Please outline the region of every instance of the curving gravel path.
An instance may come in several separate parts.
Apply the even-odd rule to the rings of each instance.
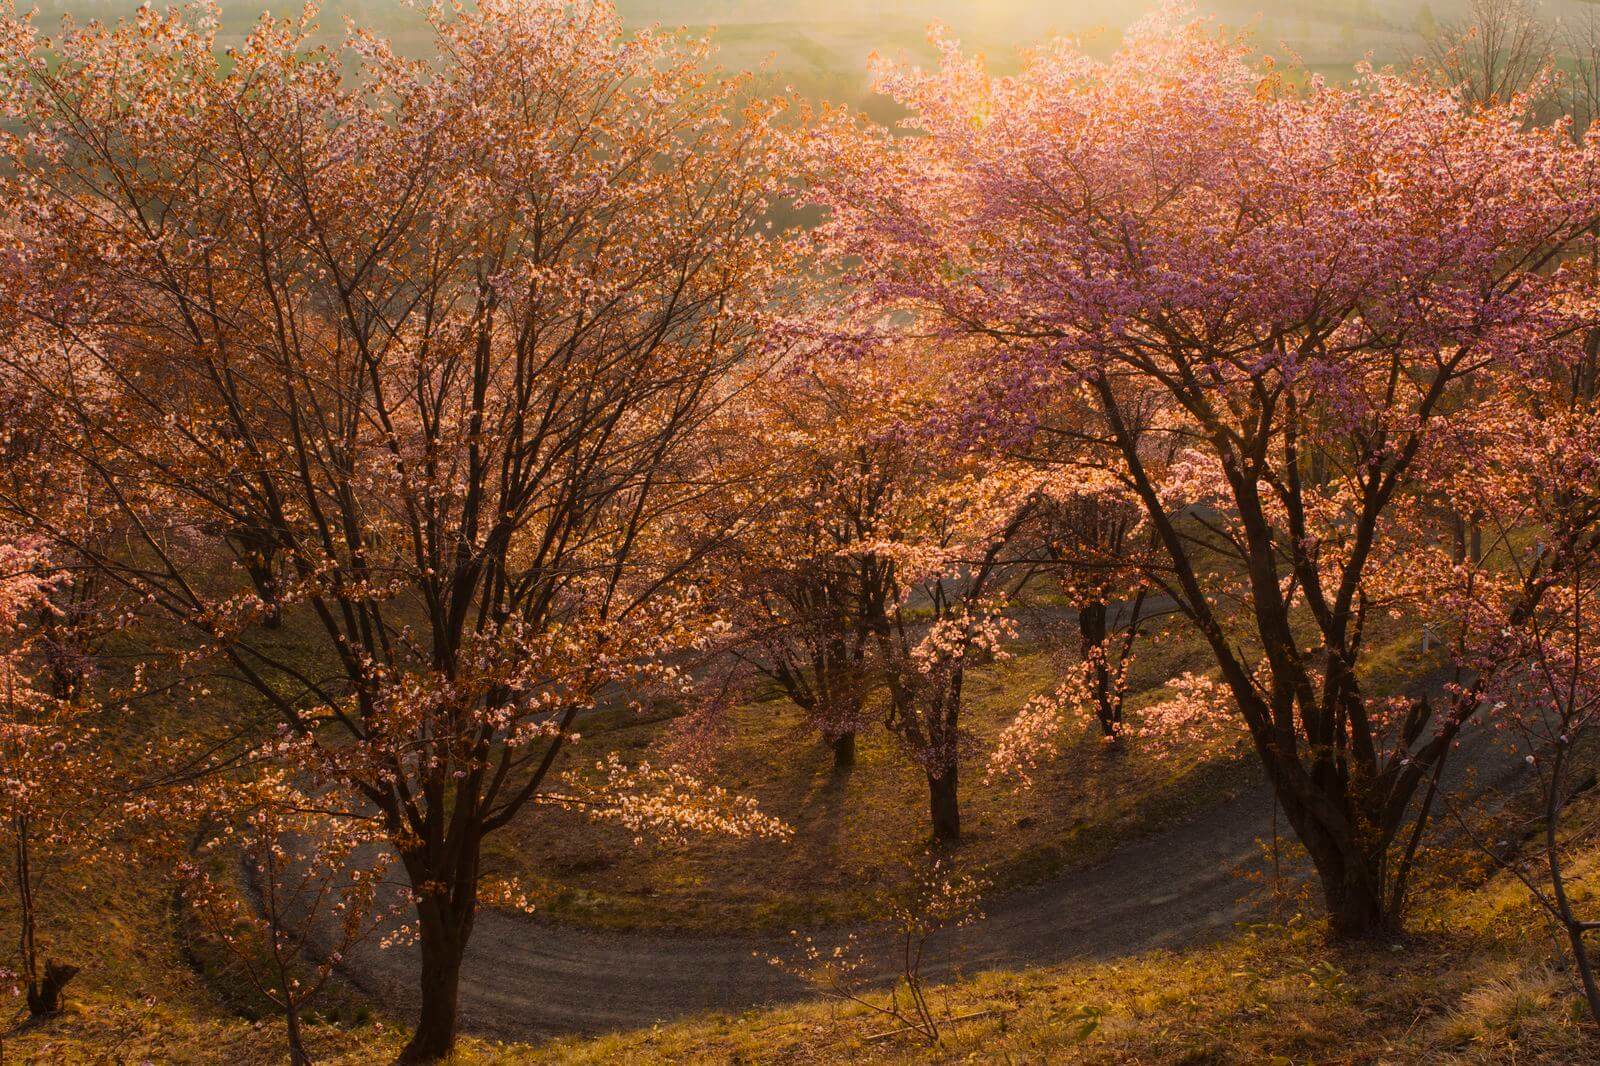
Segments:
[[[463,970],[460,1009],[464,1030],[506,1040],[530,1040],[561,1033],[590,1033],[640,1027],[704,1011],[735,1011],[807,996],[808,988],[761,959],[788,946],[786,938],[607,933],[554,925],[487,909],[479,914]],[[985,920],[934,940],[924,972],[937,976],[956,966],[970,972],[1083,958],[1102,958],[1194,943],[1221,935],[1246,913],[1245,886],[1236,871],[1260,860],[1256,840],[1271,830],[1271,797],[1258,787],[1190,823],[1129,843],[1101,862],[990,903]],[[405,1017],[415,1010],[416,950],[370,946],[346,962],[353,981]]]
[[[534,1040],[564,1033],[593,1033],[641,1027],[707,1011],[734,1012],[815,994],[764,960],[788,947],[787,937],[600,933],[485,909],[477,920],[462,974],[460,1009],[463,1030],[503,1040]],[[1102,959],[1221,938],[1248,912],[1247,885],[1239,874],[1262,862],[1257,840],[1272,832],[1273,800],[1264,785],[1259,785],[1188,822],[1130,842],[1099,862],[986,904],[987,917],[963,930],[947,933],[931,942],[925,972],[936,978],[958,967],[968,973],[1089,958]],[[416,949],[383,949],[369,943],[346,960],[345,971],[354,983],[405,1018],[416,1012]],[[1480,758],[1453,758],[1457,786],[1468,763],[1479,763],[1472,790],[1481,797],[1515,790],[1526,767],[1510,752],[1473,742]]]

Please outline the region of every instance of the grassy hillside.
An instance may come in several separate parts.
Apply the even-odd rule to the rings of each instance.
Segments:
[[[1296,915],[1247,929],[1220,945],[1174,953],[1161,952],[1119,961],[984,974],[937,990],[933,999],[947,1016],[982,1015],[945,1028],[942,1047],[932,1050],[906,1037],[882,1037],[889,1025],[864,1010],[818,1003],[734,1016],[715,1016],[595,1039],[568,1039],[537,1047],[464,1041],[457,1063],[905,1063],[937,1061],[1136,1063],[1313,1062],[1580,1063],[1600,1061],[1600,1035],[1586,1019],[1559,947],[1515,880],[1496,875],[1435,896],[1415,913],[1406,939],[1331,951],[1313,921]],[[182,959],[164,897],[147,871],[126,871],[73,898],[74,913],[55,929],[68,953],[90,964],[64,1015],[32,1028],[3,1030],[6,1062],[231,1062],[242,1066],[281,1060],[277,1025],[232,1016]],[[369,1020],[318,1024],[308,1033],[314,1053],[327,1062],[371,1062],[398,1049],[401,1023],[376,1013]],[[1579,872],[1581,896],[1592,903],[1600,856],[1591,855]],[[1592,800],[1573,812],[1576,819],[1594,819],[1600,806]],[[100,918],[108,898],[117,908],[119,919]]]
[[[826,1001],[734,1016],[712,1016],[636,1032],[532,1046],[464,1040],[457,1061],[523,1063],[1057,1061],[1112,1062],[1600,1062],[1559,946],[1518,884],[1508,877],[1485,878],[1474,862],[1457,856],[1450,866],[1455,889],[1421,892],[1407,939],[1355,949],[1329,949],[1319,929],[1315,900],[1290,898],[1270,923],[1249,927],[1221,945],[1119,960],[984,974],[938,989],[933,1000],[945,1016],[980,1015],[945,1028],[942,1048],[931,1051],[867,1011]],[[64,873],[50,895],[44,935],[50,954],[83,965],[63,1015],[29,1028],[10,1017],[0,1028],[7,1062],[278,1062],[284,1056],[280,1023],[255,1008],[235,977],[194,939],[163,868],[114,862]],[[742,923],[756,925],[805,903],[848,918],[866,880],[814,878],[819,860],[797,848],[779,861],[734,850],[652,854],[620,850],[607,871],[558,870],[546,911],[603,925]],[[1102,753],[1089,745],[1064,759],[1063,767],[1095,771],[1072,787],[1097,793],[1104,814],[1091,825],[1043,818],[1061,857],[1082,856],[1162,809],[1166,774],[1135,778],[1141,787],[1111,785]],[[372,1062],[397,1051],[409,1021],[344,989],[320,1007],[306,1036],[315,1055],[327,1062]],[[901,847],[914,840],[920,794],[894,783],[889,753],[864,749],[858,787],[878,790],[862,799],[873,833],[830,859],[866,862],[872,845]],[[1039,655],[1026,655],[976,685],[977,722],[999,722],[1045,666]],[[1397,634],[1367,666],[1376,685],[1417,674],[1416,648]],[[564,848],[594,850],[591,835],[528,837],[530,869]],[[773,784],[780,792],[828,772],[820,750]],[[990,819],[1015,817],[1004,795],[979,793],[973,805]],[[753,706],[757,731],[791,728],[769,702]],[[718,908],[698,877],[745,884]],[[609,741],[647,735],[656,723],[618,723]],[[1600,868],[1599,854],[1580,872],[1579,891],[1588,900]],[[1068,781],[1045,782],[1045,803],[1066,802]],[[656,893],[629,890],[651,876],[665,879]],[[1576,820],[1600,816],[1600,800],[1572,812]],[[1014,879],[1035,872],[1019,859],[1009,868]],[[1032,830],[1011,825],[1008,847]],[[753,891],[764,868],[769,873],[765,896]],[[1138,755],[1112,768],[1141,770]],[[14,918],[0,909],[0,929],[14,928]],[[1181,642],[1160,657],[1183,657]],[[990,847],[979,832],[973,851]]]
[[[828,751],[804,734],[792,708],[779,698],[742,707],[716,776],[796,825],[793,844],[705,843],[682,850],[639,849],[623,834],[554,808],[540,808],[490,842],[489,868],[530,878],[544,917],[598,926],[763,929],[856,923],[872,914],[872,899],[908,871],[899,861],[920,853],[926,842],[925,786],[881,729],[864,738],[855,770],[834,777]],[[129,862],[114,849],[102,864],[61,872],[46,892],[41,939],[48,955],[82,966],[65,1014],[34,1028],[17,1028],[21,1014],[0,1021],[0,1043],[17,1061],[277,1062],[283,1057],[280,1027],[218,953],[196,938],[163,862]],[[1136,746],[1109,754],[1090,731],[1072,740],[1030,794],[982,781],[983,751],[1028,695],[1046,689],[1063,665],[1047,652],[1019,645],[1015,659],[979,670],[970,685],[969,723],[979,739],[963,768],[968,832],[960,855],[963,868],[983,870],[1000,892],[1098,857],[1124,839],[1204,810],[1249,780],[1251,762],[1189,753],[1157,760]],[[1207,1011],[1222,1004],[1207,984],[1246,969],[1273,995],[1311,994],[1330,973],[1311,962],[1321,945],[1305,921],[1255,930],[1237,945],[1123,963],[988,975],[939,993],[951,1014],[1006,1009],[948,1032],[952,1052],[1001,1035],[1023,1060],[1048,1047],[1086,1053],[1114,1034],[1190,1033],[1195,1007],[1167,994],[1180,986]],[[917,1059],[922,1050],[898,1040],[869,1042],[883,1028],[879,1020],[821,1005],[539,1048],[464,1043],[461,1061],[736,1061],[812,1061],[823,1053]],[[323,1061],[368,1062],[397,1051],[409,1020],[342,988],[317,1007],[307,1042]],[[1427,930],[1404,970],[1415,984],[1427,983],[1429,966],[1458,971],[1458,956],[1503,978],[1523,956],[1484,930],[1463,946],[1442,935],[1456,920],[1444,909],[1418,927]],[[1181,628],[1144,645],[1133,681],[1132,711],[1161,694],[1162,678],[1207,665],[1203,652]],[[1363,671],[1375,690],[1393,690],[1426,670],[1411,631],[1377,632]],[[655,742],[667,721],[617,713],[584,729],[589,752],[621,749],[628,758]],[[189,710],[157,704],[126,724],[135,731],[193,730],[218,717],[229,694],[219,691]],[[1377,987],[1393,979],[1395,960],[1379,952],[1375,971],[1361,958],[1337,964]],[[1079,1047],[1067,1037],[1103,1012],[1099,1035]],[[276,638],[289,651],[304,643],[293,616]],[[16,922],[0,892],[0,935],[11,937]],[[1452,984],[1438,995],[1463,997],[1473,989]],[[1450,905],[1483,909],[1470,895]],[[1254,1010],[1241,999],[1230,1011]]]
[[[866,3],[831,0],[801,5],[775,0],[616,0],[628,25],[685,26],[697,32],[715,29],[726,65],[744,70],[770,63],[778,80],[811,97],[866,105],[866,60],[873,51],[932,58],[924,37],[927,26],[936,20],[1004,67],[1012,65],[1015,48],[1058,33],[1082,37],[1095,49],[1110,50],[1127,24],[1159,6],[1159,0],[1079,0],[1073,3],[1038,3],[1021,0],[875,0]],[[1403,63],[1420,51],[1420,30],[1458,20],[1467,10],[1464,0],[1201,0],[1197,6],[1232,26],[1249,30],[1265,51],[1298,55],[1306,64],[1332,77],[1346,77],[1356,62],[1370,53],[1378,62]],[[417,11],[397,0],[324,0],[321,23],[329,35],[337,34],[346,16],[386,33],[409,52],[424,49],[428,41]],[[134,11],[139,0],[39,0],[41,15],[51,24],[64,12],[79,18],[113,19]],[[223,0],[222,38],[236,40],[265,5]],[[1555,18],[1579,12],[1584,0],[1547,0],[1546,7]],[[279,16],[300,10],[297,2],[270,7]]]
[[[1497,880],[1484,888],[1454,895],[1416,917],[1414,933],[1402,942],[1331,952],[1319,932],[1303,920],[1251,929],[1229,944],[1174,954],[1155,954],[1114,963],[988,974],[942,991],[936,998],[953,1017],[987,1011],[983,1016],[947,1027],[942,1047],[930,1050],[904,1037],[878,1039],[890,1025],[862,1010],[811,1006],[736,1018],[719,1018],[591,1041],[570,1041],[528,1053],[528,1061],[587,1063],[745,1062],[804,1063],[965,1061],[1122,1063],[1345,1062],[1581,1063],[1600,1060],[1596,1037],[1539,917],[1527,905],[1522,887]]]
[[[487,842],[486,868],[518,877],[544,916],[606,928],[780,929],[856,922],[871,917],[877,896],[905,881],[912,861],[925,853],[929,836],[926,782],[899,742],[879,726],[862,732],[854,769],[835,773],[830,754],[788,701],[774,696],[738,707],[711,776],[795,828],[791,843],[701,839],[677,850],[635,844],[632,833],[556,807],[534,807]],[[1073,737],[1027,792],[1010,781],[986,781],[986,761],[995,738],[1030,696],[1053,689],[1064,665],[1057,654],[1019,646],[1016,657],[974,672],[963,720],[973,739],[961,762],[963,838],[958,861],[1005,891],[1101,856],[1119,842],[1215,806],[1253,778],[1251,767],[1234,757],[1194,751],[1159,758],[1134,745],[1121,752],[1106,749],[1093,729]],[[583,766],[604,752],[620,751],[626,759],[647,758],[668,723],[624,713],[585,726],[583,743],[568,764]],[[1185,634],[1147,643],[1135,668],[1130,710],[1161,695],[1163,678],[1207,666],[1202,647]]]

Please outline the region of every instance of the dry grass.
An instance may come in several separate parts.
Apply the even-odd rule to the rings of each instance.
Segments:
[[[529,1049],[516,1061],[609,1064],[684,1062],[799,1063],[905,1063],[938,1062],[1199,1064],[1204,1063],[1580,1063],[1600,1061],[1600,1034],[1584,1014],[1570,979],[1555,969],[1558,957],[1517,888],[1498,884],[1454,899],[1420,919],[1418,931],[1402,943],[1335,949],[1305,920],[1251,930],[1226,944],[1174,954],[1158,953],[1118,962],[987,974],[941,993],[952,1016],[988,1010],[993,1014],[948,1028],[941,1047],[929,1048],[907,1041],[873,1042],[883,1023],[861,1012],[807,1006],[736,1018],[714,1018],[655,1030]]]

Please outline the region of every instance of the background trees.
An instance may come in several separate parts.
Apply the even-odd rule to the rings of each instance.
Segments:
[[[59,1006],[61,989],[76,972],[72,966],[53,962],[41,973],[37,936],[40,869],[34,854],[37,838],[54,836],[61,774],[50,772],[65,760],[50,759],[59,737],[51,725],[47,699],[35,690],[26,658],[30,644],[24,618],[44,597],[44,586],[36,572],[40,570],[37,545],[23,544],[0,549],[0,675],[0,696],[4,712],[0,720],[0,741],[4,746],[3,798],[13,878],[19,902],[18,972],[26,987],[29,1010],[35,1014],[54,1012]]]
[[[41,399],[40,428],[64,439],[130,535],[127,545],[94,545],[19,493],[3,500],[12,518],[141,599],[264,701],[381,820],[415,893],[422,955],[422,1017],[406,1058],[436,1059],[453,1043],[457,976],[476,910],[482,840],[536,797],[581,714],[608,685],[674,684],[669,655],[699,639],[704,618],[660,529],[703,487],[688,477],[690,442],[776,306],[783,243],[761,229],[780,184],[772,105],[742,102],[745,82],[711,76],[706,46],[655,33],[624,35],[610,7],[489,2],[462,12],[432,11],[439,63],[413,63],[358,29],[341,55],[309,47],[305,21],[264,21],[225,61],[214,49],[215,8],[190,15],[142,9],[132,22],[41,39],[25,20],[5,15],[3,95],[8,123],[4,198],[11,212],[12,304],[49,353],[43,360],[8,349],[7,366]],[[263,635],[282,611],[316,651],[311,664]]]
[[[1013,539],[1037,508],[1029,485],[1037,475],[991,454],[964,449],[939,434],[941,397],[963,353],[920,343],[909,329],[865,350],[838,351],[820,334],[797,360],[747,394],[734,422],[737,450],[767,487],[738,506],[757,515],[716,558],[711,570],[731,561],[734,576],[721,579],[738,645],[755,669],[775,682],[813,719],[840,759],[852,750],[854,730],[865,724],[870,700],[928,782],[932,836],[943,843],[960,839],[957,758],[968,741],[960,720],[966,668],[995,654],[1012,625],[1003,615],[1028,570],[1015,556]],[[832,329],[832,314],[819,310],[807,317],[805,329]]]
[[[1584,914],[1571,866],[1591,840],[1593,825],[1569,824],[1566,815],[1578,793],[1587,787],[1581,776],[1600,704],[1593,649],[1597,541],[1593,529],[1600,498],[1596,493],[1596,348],[1591,340],[1580,355],[1529,367],[1520,404],[1508,405],[1471,423],[1473,462],[1460,467],[1447,482],[1450,497],[1481,515],[1492,543],[1504,546],[1502,567],[1477,567],[1469,601],[1456,609],[1467,620],[1460,633],[1461,658],[1483,682],[1482,697],[1539,775],[1532,834],[1539,840],[1532,863],[1502,847],[1489,852],[1521,879],[1571,950],[1578,981],[1593,1017],[1600,1018],[1600,992],[1587,944],[1596,924]],[[1505,603],[1526,603],[1529,582],[1543,583],[1544,592],[1530,608],[1508,612]]]
[[[733,574],[718,583],[725,592],[721,606],[735,626],[735,640],[755,670],[779,686],[833,750],[836,768],[845,769],[854,763],[856,734],[869,724],[867,700],[879,680],[872,635],[893,587],[893,561],[873,548],[882,526],[893,521],[903,495],[916,489],[905,481],[907,443],[896,435],[892,414],[877,406],[878,397],[846,368],[810,361],[786,364],[758,380],[731,411],[725,467],[748,465],[755,490],[725,478],[739,494],[730,508],[747,516],[712,566],[731,565]]]
[[[53,567],[38,539],[23,537],[0,543],[0,836],[9,851],[8,880],[17,898],[17,977],[25,990],[28,1010],[34,1017],[59,1011],[65,987],[79,971],[76,965],[52,956],[43,932],[52,914],[52,901],[70,888],[62,883],[63,869],[70,861],[90,862],[108,846],[116,824],[115,783],[119,778],[100,732],[94,706],[77,692],[58,696],[51,640],[62,639],[40,619],[41,609],[48,609]]]
[[[888,704],[886,722],[927,779],[932,838],[944,844],[960,839],[958,766],[967,737],[960,721],[967,668],[1002,652],[1002,642],[1014,630],[1005,613],[1028,570],[1013,557],[1014,539],[1037,509],[1037,474],[987,451],[968,449],[945,438],[941,402],[952,375],[960,375],[967,353],[961,346],[931,345],[910,328],[893,331],[879,344],[823,360],[833,371],[853,374],[860,409],[871,412],[878,450],[896,490],[853,551],[883,560],[885,593],[868,625],[881,663]]]
[[[1543,18],[1538,5],[1530,0],[1472,0],[1464,19],[1452,20],[1425,38],[1429,59],[1447,86],[1457,91],[1466,107],[1502,105],[1526,94],[1541,74],[1553,64],[1553,54],[1562,35]]]
[[[841,256],[858,258],[863,297],[940,316],[948,333],[989,342],[991,373],[972,406],[980,426],[1006,396],[1028,400],[1043,382],[1078,381],[1096,406],[1106,432],[1107,466],[1140,499],[1168,568],[1148,576],[1204,636],[1292,824],[1318,867],[1336,933],[1355,938],[1396,924],[1411,851],[1392,851],[1401,828],[1426,815],[1412,804],[1480,705],[1476,686],[1395,706],[1364,696],[1359,667],[1368,615],[1442,601],[1471,576],[1430,558],[1434,535],[1417,517],[1421,468],[1455,426],[1497,403],[1529,360],[1572,359],[1589,317],[1560,294],[1580,275],[1554,269],[1590,226],[1596,206],[1590,157],[1558,128],[1527,128],[1520,99],[1463,114],[1452,96],[1389,74],[1369,74],[1358,87],[1293,92],[1202,23],[1155,22],[1132,34],[1122,53],[1102,64],[1059,42],[1035,52],[1018,78],[996,79],[946,41],[937,72],[881,66],[879,86],[909,108],[923,136],[889,143],[840,126],[818,148],[832,175],[817,198],[833,212],[827,230]],[[1550,578],[1541,564],[1502,608],[1512,620],[1536,604]],[[1562,544],[1587,544],[1592,527],[1564,529]],[[1173,461],[1168,481],[1152,462],[1152,443]]]
[[[959,462],[947,457],[956,470],[946,483],[928,487],[918,496],[916,520],[887,550],[896,560],[896,592],[874,630],[886,668],[889,697],[888,723],[927,778],[932,835],[936,842],[950,843],[960,839],[959,762],[967,737],[961,721],[965,680],[968,668],[1003,653],[1003,642],[1013,630],[1003,611],[1016,588],[1016,568],[1005,552],[1031,512],[1034,501],[1015,471],[986,469],[980,461]]]
[[[1166,608],[1150,601],[1150,586],[1142,575],[1152,565],[1149,531],[1140,501],[1104,468],[1105,437],[1099,421],[1075,390],[1067,389],[1049,401],[1050,416],[1035,426],[1021,451],[1029,463],[1049,471],[1032,519],[1025,525],[1022,553],[1032,561],[1038,577],[1050,582],[1074,615],[1085,700],[1107,743],[1115,744],[1121,740],[1127,674],[1141,629]],[[1142,434],[1141,417],[1130,430],[1135,439]]]

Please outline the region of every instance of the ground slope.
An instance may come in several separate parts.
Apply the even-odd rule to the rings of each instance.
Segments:
[[[986,918],[935,943],[925,971],[937,977],[1090,959],[1111,959],[1216,940],[1246,916],[1254,892],[1243,875],[1262,866],[1261,840],[1274,832],[1274,805],[1268,789],[1258,784],[1220,807],[1121,847],[1104,860],[987,904]],[[643,1027],[707,1011],[739,1011],[804,998],[811,990],[766,960],[790,947],[788,938],[624,933],[583,930],[486,909],[478,917],[462,976],[460,1008],[464,1030],[502,1040],[537,1040],[561,1033],[598,1033]],[[370,946],[361,948],[350,961],[348,977],[404,1019],[414,1012],[417,962],[414,950]],[[1512,754],[1483,738],[1454,761],[1456,787],[1467,766],[1477,765],[1474,791],[1506,795],[1516,790],[1525,767]]]

